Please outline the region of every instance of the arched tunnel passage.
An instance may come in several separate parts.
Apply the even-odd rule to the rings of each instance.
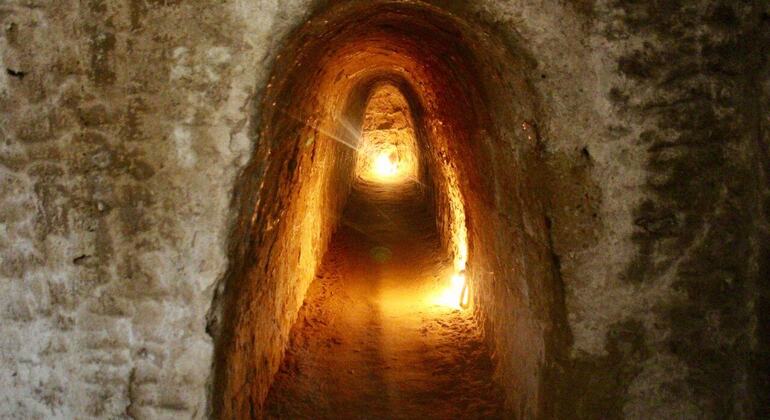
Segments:
[[[426,187],[417,175],[419,155],[408,105],[396,87],[385,85],[376,87],[369,97],[364,115],[351,191],[339,227],[333,236],[316,278],[310,287],[291,333],[284,359],[268,394],[265,407],[269,417],[286,418],[426,417],[450,418],[470,414],[492,419],[502,412],[502,392],[495,386],[489,353],[476,328],[469,311],[460,311],[462,284],[454,285],[451,253],[441,246]]]
[[[315,391],[315,407],[325,407],[331,417],[345,400],[350,410],[369,408],[388,416],[419,412],[420,407],[446,407],[446,414],[465,415],[476,409],[527,416],[547,415],[552,409],[554,366],[562,346],[563,299],[554,267],[543,203],[542,172],[534,124],[540,111],[525,76],[529,61],[512,36],[465,18],[462,9],[446,10],[426,4],[349,2],[321,11],[294,34],[277,60],[262,103],[254,156],[239,181],[235,195],[237,216],[229,248],[231,266],[215,297],[208,321],[216,346],[210,408],[215,418],[257,418],[269,412],[287,414],[300,405],[292,395],[305,395],[299,381],[302,358],[325,337],[327,368],[314,373],[369,379],[367,383],[348,382],[356,392],[339,395],[334,379]],[[420,306],[417,298],[451,286],[452,274],[464,273],[470,304],[466,310],[421,312],[419,308],[434,308],[435,301]],[[436,355],[435,365],[422,366],[452,383],[412,388],[408,385],[427,381],[408,354]],[[306,333],[343,318],[345,309],[361,334],[342,337]],[[408,329],[444,342],[445,353],[425,353],[425,340],[409,340]],[[366,357],[347,353],[359,337]],[[418,324],[388,322],[405,314]],[[404,357],[390,373],[387,357]],[[362,299],[339,300],[355,291]],[[371,403],[362,407],[359,396]]]
[[[390,84],[383,83],[372,90],[367,105],[362,125],[362,132],[356,148],[356,163],[354,171],[354,181],[360,181],[365,183],[397,185],[409,181],[420,183],[424,180],[420,179],[420,153],[408,104],[398,88]]]

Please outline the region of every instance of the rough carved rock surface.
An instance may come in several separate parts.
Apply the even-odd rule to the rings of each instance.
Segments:
[[[300,138],[284,139],[263,121],[293,65],[280,60],[299,51],[297,33],[319,31],[326,18],[333,29],[341,28],[348,10],[365,12],[382,6],[412,9],[408,22],[456,22],[456,30],[434,35],[463,41],[482,76],[454,89],[486,105],[491,126],[455,126],[475,147],[457,150],[437,142],[435,150],[461,157],[446,165],[476,178],[454,182],[437,176],[434,191],[440,231],[451,224],[451,203],[437,193],[456,187],[467,200],[471,267],[479,281],[479,313],[510,413],[523,417],[594,418],[768,418],[770,366],[770,187],[770,74],[767,61],[770,38],[770,6],[764,1],[487,0],[454,2],[263,0],[201,1],[9,0],[0,3],[0,418],[205,418],[218,406],[217,373],[225,369],[248,384],[233,401],[259,412],[306,290],[323,255],[347,187],[326,188],[331,198],[308,204],[326,210],[305,221],[303,207],[287,207],[287,217],[251,219],[245,205],[271,196],[263,212],[319,194],[338,173],[319,171],[312,161],[270,160],[291,155]],[[251,279],[276,278],[275,289],[250,289],[254,296],[274,305],[263,312],[226,305],[227,282],[246,272],[244,238],[252,238],[257,257],[275,252],[280,258],[255,260]],[[351,165],[349,156],[319,145],[319,159],[330,165]],[[257,368],[238,371],[215,354],[244,354]],[[259,246],[302,232],[303,246],[281,241],[274,252]],[[441,54],[411,69],[431,75],[431,65],[455,58]],[[254,327],[237,336],[227,322],[252,319]],[[304,101],[301,110],[336,110]],[[461,106],[448,104],[447,116],[461,116]],[[458,73],[473,73],[458,58]],[[483,155],[487,166],[467,164]],[[223,319],[225,306],[238,316]],[[330,101],[342,108],[343,96]]]

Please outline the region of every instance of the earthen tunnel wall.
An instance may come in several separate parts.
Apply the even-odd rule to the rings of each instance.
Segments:
[[[217,283],[228,273],[228,240],[238,214],[233,205],[237,182],[260,143],[255,124],[275,59],[288,35],[323,5],[313,1],[10,1],[0,4],[0,387],[0,417],[205,417],[214,346],[205,326]],[[589,418],[599,412],[610,418],[753,418],[767,414],[769,280],[768,193],[770,81],[767,76],[768,6],[762,0],[740,3],[712,0],[658,2],[487,0],[460,5],[449,11],[483,21],[511,40],[510,50],[521,48],[529,63],[522,70],[539,100],[536,120],[512,122],[523,131],[515,137],[539,141],[544,170],[530,175],[542,194],[557,277],[564,290],[564,340],[553,344],[565,352],[542,381],[553,384],[550,410],[557,415]],[[502,294],[513,285],[503,283],[494,292]]]

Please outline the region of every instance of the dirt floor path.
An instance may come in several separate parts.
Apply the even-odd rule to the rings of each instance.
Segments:
[[[295,419],[440,419],[500,418],[502,394],[492,381],[492,361],[470,314],[436,304],[436,300],[451,273],[451,262],[444,256],[431,219],[415,183],[398,190],[372,185],[361,185],[353,191],[344,222],[332,242],[319,274],[311,287],[292,332],[285,358],[267,399],[267,411],[270,418]]]

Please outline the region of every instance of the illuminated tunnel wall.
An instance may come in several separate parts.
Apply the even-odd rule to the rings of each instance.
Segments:
[[[421,175],[420,151],[416,141],[416,135],[409,105],[400,90],[392,84],[385,81],[371,88],[362,127],[361,137],[358,143],[355,173],[356,182],[382,184],[393,186],[407,182],[415,182],[421,185],[425,179]]]
[[[538,117],[538,99],[523,76],[528,56],[509,39],[498,38],[491,29],[466,22],[451,13],[431,6],[353,2],[317,14],[293,34],[278,58],[258,113],[260,121],[254,158],[241,176],[235,198],[240,211],[231,240],[231,268],[216,297],[209,318],[209,327],[216,341],[212,410],[219,418],[241,418],[259,414],[282,355],[291,326],[328,244],[350,188],[356,156],[345,143],[357,141],[366,104],[375,87],[387,84],[397,87],[409,103],[421,156],[421,172],[435,211],[438,230],[458,269],[467,268],[475,310],[496,358],[498,379],[506,390],[508,410],[519,415],[546,415],[552,409],[546,402],[552,379],[549,369],[559,346],[563,307],[560,287],[555,279],[544,202],[538,139],[533,123]]]

